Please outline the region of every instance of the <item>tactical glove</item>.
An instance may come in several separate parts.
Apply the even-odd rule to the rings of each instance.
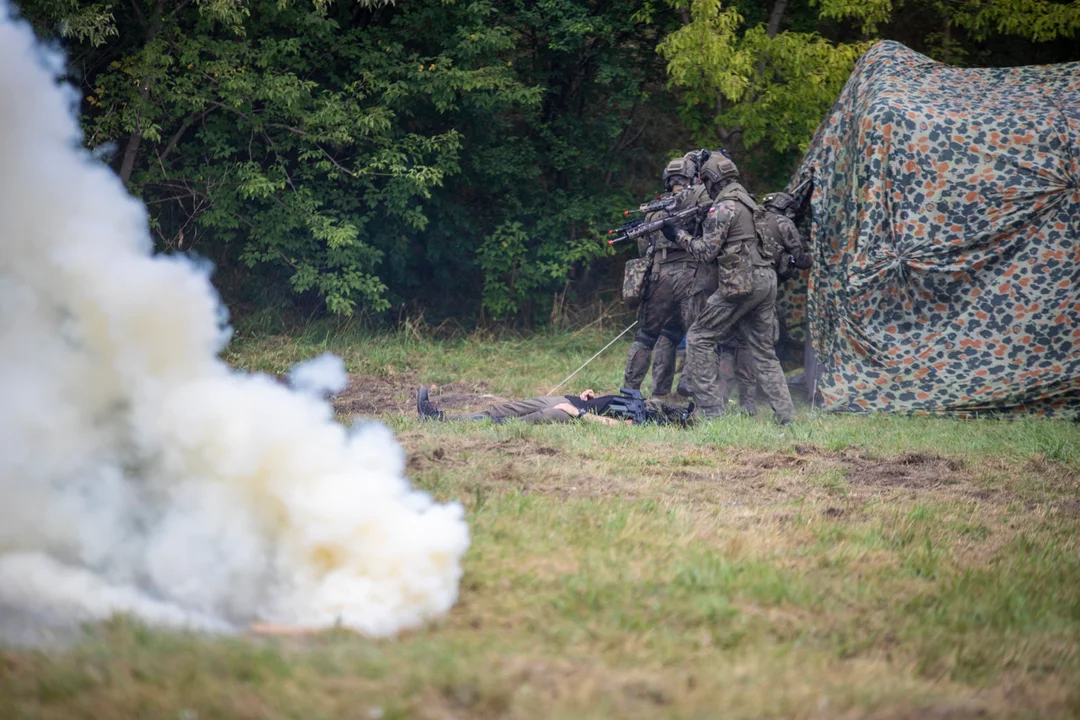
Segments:
[[[667,240],[672,243],[676,243],[677,229],[673,225],[669,224],[665,224],[661,229],[662,233]]]

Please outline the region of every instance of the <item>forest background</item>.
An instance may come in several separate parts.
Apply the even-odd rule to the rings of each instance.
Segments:
[[[42,37],[51,38],[67,53],[68,80],[82,93],[79,108],[88,149],[111,164],[133,193],[145,201],[156,250],[210,260],[215,283],[234,315],[357,316],[379,322],[421,315],[430,323],[452,318],[464,326],[497,323],[527,327],[571,321],[574,307],[614,296],[621,260],[601,239],[627,208],[653,196],[665,161],[690,148],[724,146],[734,156],[752,193],[781,189],[862,52],[876,39],[895,39],[940,61],[963,66],[1002,66],[1076,61],[1080,1],[1043,0],[484,0],[23,0],[17,4]]]

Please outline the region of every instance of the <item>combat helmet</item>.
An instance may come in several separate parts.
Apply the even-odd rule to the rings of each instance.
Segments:
[[[675,184],[688,186],[692,183],[697,173],[693,161],[684,157],[671,160],[664,169],[662,177],[664,183],[665,189],[670,192]]]
[[[786,192],[778,192],[769,194],[765,198],[763,204],[767,210],[791,217],[794,215],[797,209],[797,202],[794,196]]]
[[[739,179],[740,175],[737,167],[733,161],[720,152],[711,153],[700,169],[701,179],[722,186],[732,181]]]

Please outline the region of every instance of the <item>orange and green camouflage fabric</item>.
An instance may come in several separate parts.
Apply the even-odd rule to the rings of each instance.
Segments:
[[[813,172],[811,246],[814,263],[808,281],[807,308],[811,338],[821,371],[818,388],[824,408],[837,411],[951,414],[1037,414],[1080,418],[1080,71],[1080,64],[992,69],[960,69],[935,62],[895,42],[881,42],[861,58],[827,120],[819,128],[791,187]]]
[[[802,344],[806,337],[806,311],[809,270],[795,270],[793,274],[785,281],[778,283],[776,303],[776,311],[778,319],[783,323],[792,342]]]

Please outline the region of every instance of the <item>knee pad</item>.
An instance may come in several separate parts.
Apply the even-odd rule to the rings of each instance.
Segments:
[[[642,330],[636,334],[634,342],[639,343],[652,350],[659,338],[659,334],[658,333]]]
[[[683,336],[681,333],[677,333],[673,331],[665,330],[660,332],[660,336],[668,339],[671,343],[677,347],[682,340]]]

